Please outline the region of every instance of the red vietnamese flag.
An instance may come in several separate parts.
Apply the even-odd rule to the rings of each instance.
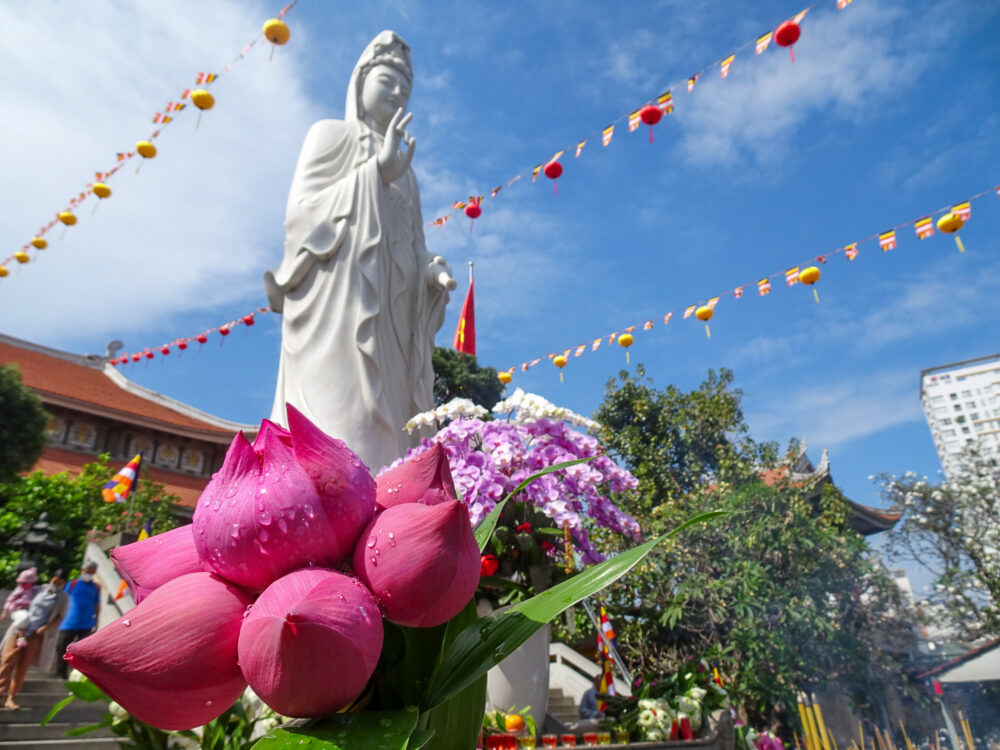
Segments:
[[[474,303],[474,280],[471,280],[454,337],[453,348],[457,351],[475,356],[475,326]]]

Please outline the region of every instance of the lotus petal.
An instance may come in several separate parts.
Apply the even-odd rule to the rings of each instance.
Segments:
[[[247,685],[237,663],[237,646],[241,623],[252,598],[243,591],[210,573],[200,572],[180,576],[160,586],[135,608],[87,638],[70,645],[65,657],[71,666],[84,674],[135,717],[156,727],[167,730],[183,730],[199,726],[219,716],[237,700]]]
[[[185,525],[112,550],[110,556],[120,574],[130,588],[136,604],[140,603],[154,590],[165,583],[182,575],[204,570],[194,542],[192,525]]]
[[[446,455],[442,444],[435,443],[430,449],[381,474],[376,480],[377,487],[376,492],[377,511],[400,504],[417,502],[429,505],[455,500],[457,495]]]
[[[473,533],[466,508],[461,502],[451,501],[429,506],[418,503],[407,503],[389,508],[376,517],[362,536],[355,549],[353,559],[354,571],[379,600],[386,618],[397,624],[414,627],[432,627],[452,619],[469,602],[478,584],[481,570],[480,552]]]
[[[276,712],[284,716],[301,717],[316,716],[337,711],[350,703],[362,693],[378,662],[383,640],[383,627],[377,601],[360,582],[345,575],[328,569],[308,568],[291,573],[272,583],[260,596],[243,624],[239,639],[239,662],[245,678],[257,695]]]

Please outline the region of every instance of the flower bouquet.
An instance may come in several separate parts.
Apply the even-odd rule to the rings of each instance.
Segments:
[[[268,732],[255,746],[263,750],[288,747],[417,749],[474,747],[484,713],[486,672],[562,611],[621,577],[669,535],[658,537],[506,609],[478,619],[472,597],[479,581],[482,552],[504,507],[504,499],[472,524],[466,506],[457,500],[443,449],[427,450],[374,479],[347,445],[326,435],[290,406],[287,430],[265,419],[252,445],[241,433],[234,438],[224,463],[199,499],[192,524],[113,550],[112,557],[135,596],[137,607],[91,636],[70,646],[65,658],[133,716],[163,730],[185,730],[208,723],[230,708],[248,686],[276,713],[301,720]],[[510,494],[516,495],[535,479],[590,460],[585,458],[551,465],[522,479]],[[675,531],[717,513],[693,518]]]

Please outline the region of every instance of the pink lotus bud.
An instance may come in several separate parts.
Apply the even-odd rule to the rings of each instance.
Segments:
[[[194,542],[192,525],[185,525],[175,529],[129,544],[113,549],[110,554],[111,558],[122,577],[127,583],[137,604],[144,600],[152,591],[170,580],[183,575],[204,570]]]
[[[236,587],[209,573],[201,572],[183,575],[160,586],[135,608],[91,636],[70,645],[65,657],[69,664],[93,680],[101,689],[138,719],[164,730],[184,730],[199,726],[219,716],[237,700],[247,686],[237,662],[237,646],[240,628],[251,597]]]
[[[376,667],[383,642],[383,627],[377,601],[360,582],[341,573],[321,568],[308,568],[293,572],[272,583],[258,598],[242,627],[239,639],[239,662],[246,680],[261,699],[280,715],[295,717],[317,716],[340,710],[360,695]]]
[[[398,624],[414,627],[430,627],[446,622],[457,614],[470,600],[478,584],[481,570],[480,554],[464,503],[452,501],[430,506],[417,503],[408,503],[392,507],[379,514],[362,535],[354,551],[353,562],[354,571],[378,598],[387,619]]]
[[[455,500],[457,496],[444,448],[440,443],[436,443],[430,449],[381,474],[376,480],[377,485],[376,500],[379,506],[375,511],[405,503],[419,502],[428,505]]]
[[[265,419],[253,445],[240,433],[235,437],[223,465],[200,497],[194,516],[195,543],[203,563],[210,570],[239,585],[259,591],[284,574],[308,565],[330,566],[348,558],[360,534],[374,512],[375,483],[364,464],[343,443],[324,434],[296,410],[288,406],[289,431]]]

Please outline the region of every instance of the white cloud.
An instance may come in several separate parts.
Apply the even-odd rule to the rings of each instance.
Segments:
[[[300,56],[294,44],[278,49],[269,63],[267,42],[260,42],[211,86],[217,102],[196,127],[197,111],[189,105],[157,138],[158,156],[135,173],[135,160],[108,180],[114,194],[92,215],[93,197],[77,211],[80,221],[58,242],[59,227],[49,232],[50,247],[4,282],[0,296],[0,317],[5,333],[59,345],[83,334],[113,336],[147,331],[168,314],[227,305],[236,313],[264,302],[259,273],[279,260],[284,205],[301,138],[319,113],[300,88]],[[150,118],[194,84],[197,71],[220,72],[259,31],[261,19],[273,16],[273,8],[227,0],[204,4],[193,0],[129,7],[107,1],[63,8],[56,19],[49,3],[0,8],[0,23],[11,35],[5,43],[4,86],[0,88],[0,146],[10,189],[0,207],[0,236],[6,256],[24,243],[94,177],[94,171],[112,168],[116,152],[130,150],[156,127]]]

